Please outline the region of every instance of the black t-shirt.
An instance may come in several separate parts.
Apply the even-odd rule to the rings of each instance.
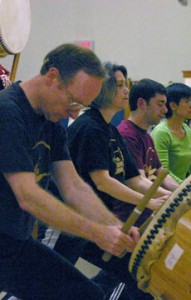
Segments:
[[[0,233],[6,234],[18,239],[23,239],[28,238],[32,231],[35,219],[31,215],[20,208],[14,194],[5,179],[2,173],[29,172],[34,172],[36,176],[36,182],[45,190],[48,186],[50,175],[50,166],[53,161],[64,160],[71,160],[67,146],[66,133],[62,126],[48,121],[42,116],[36,114],[27,99],[18,82],[0,92],[0,217]]]
[[[84,180],[91,185],[97,194],[112,211],[113,209],[115,201],[120,202],[107,194],[99,191],[91,179],[89,173],[96,170],[108,170],[111,177],[116,179],[123,183],[128,179],[132,178],[140,174],[130,153],[127,149],[117,129],[111,124],[106,123],[100,112],[97,109],[91,108],[78,117],[68,128],[68,140],[70,153],[77,171]]]

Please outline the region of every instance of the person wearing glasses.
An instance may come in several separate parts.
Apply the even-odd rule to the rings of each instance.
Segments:
[[[81,299],[100,300],[104,298],[104,294],[101,288],[86,277],[70,263],[51,249],[31,237],[36,218],[60,231],[75,235],[95,243],[100,251],[106,251],[118,257],[124,250],[132,252],[139,238],[139,235],[136,228],[132,227],[129,235],[122,233],[121,228],[122,224],[105,206],[92,190],[78,175],[71,160],[67,145],[66,133],[63,127],[59,124],[59,120],[70,115],[77,103],[88,106],[100,92],[105,71],[98,57],[90,50],[71,44],[64,44],[49,52],[45,58],[40,73],[33,78],[23,82],[19,81],[12,84],[0,92],[0,228],[0,290],[8,292],[18,298],[24,300],[43,300]],[[52,177],[60,192],[64,203],[46,191],[48,187],[50,177]]]
[[[173,83],[167,87],[167,106],[168,110],[165,115],[166,119],[164,120],[155,127],[151,133],[154,140],[154,143],[163,167],[169,169],[171,177],[179,184],[190,174],[191,168],[191,128],[184,122],[188,119],[191,119],[191,88],[183,83]]]

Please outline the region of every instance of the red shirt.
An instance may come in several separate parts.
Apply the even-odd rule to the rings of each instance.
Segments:
[[[137,166],[139,170],[144,170],[145,172],[146,177],[150,179],[150,180],[154,180],[156,177],[156,170],[161,167],[161,163],[158,157],[158,155],[154,146],[153,140],[149,133],[145,130],[141,128],[129,120],[122,120],[122,121],[118,127],[117,127],[125,142],[129,151],[130,151],[135,161]]]

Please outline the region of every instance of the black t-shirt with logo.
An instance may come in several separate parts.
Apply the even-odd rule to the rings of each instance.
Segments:
[[[33,228],[35,218],[25,211],[20,208],[14,194],[5,179],[2,173],[31,172],[35,173],[37,183],[44,189],[48,187],[50,176],[50,166],[53,161],[64,160],[71,160],[67,146],[66,133],[62,126],[46,120],[43,116],[37,115],[31,106],[26,97],[18,82],[16,82],[6,89],[0,92],[0,217],[0,233],[12,236],[16,239],[25,239],[29,237]]]
[[[123,204],[123,202],[116,199],[105,193],[101,192],[97,189],[90,176],[89,173],[98,170],[108,170],[111,177],[112,177],[123,183],[128,179],[132,178],[140,174],[134,161],[117,129],[111,124],[106,122],[99,111],[95,108],[91,108],[78,117],[68,128],[68,140],[70,153],[77,171],[84,180],[91,185],[97,194],[112,211],[114,211],[116,204]],[[134,205],[128,204],[125,203],[126,209],[130,213],[134,207]]]

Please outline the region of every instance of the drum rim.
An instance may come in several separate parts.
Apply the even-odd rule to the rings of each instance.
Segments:
[[[9,40],[8,40],[6,35],[4,34],[6,33],[5,28],[6,28],[3,23],[1,24],[0,22],[0,57],[3,57],[10,54],[12,55],[20,53],[25,47],[29,39],[30,34],[31,30],[31,5],[30,0],[20,0],[22,5],[22,7],[24,3],[25,13],[25,19],[27,15],[27,23],[25,26],[25,36],[24,34],[21,40],[21,36],[19,39],[16,40],[20,42],[21,43],[16,46],[9,43]],[[0,0],[0,6],[4,4],[3,3],[2,0]],[[19,23],[20,25],[24,25],[25,24],[20,24],[20,20]],[[9,27],[9,33],[10,31],[11,27],[10,29]],[[21,18],[20,14],[19,15]]]
[[[191,192],[191,184],[189,180],[191,181],[191,176],[189,176],[186,181],[187,182],[188,181],[184,188],[182,188],[170,204],[169,206],[169,203],[171,199],[171,196],[167,202],[168,205],[167,205],[163,211],[161,207],[161,209],[156,215],[154,220],[152,220],[148,226],[151,227],[144,240],[141,246],[137,245],[135,249],[137,253],[136,254],[136,258],[132,263],[132,257],[131,257],[129,269],[133,277],[136,281],[137,277],[138,271],[141,265],[141,263],[145,257],[148,252],[150,246],[151,246],[160,230],[163,226],[167,220],[177,209],[184,199],[183,195],[184,196],[188,195],[189,192]],[[191,207],[190,206],[187,210],[191,209]],[[180,186],[178,189],[182,186],[180,184]],[[137,250],[137,246],[139,246],[138,248]]]
[[[5,52],[4,55],[12,54],[16,54],[14,53],[9,51],[7,47],[5,45],[1,36],[0,37],[0,58],[3,53],[1,53],[1,49],[2,50]]]

